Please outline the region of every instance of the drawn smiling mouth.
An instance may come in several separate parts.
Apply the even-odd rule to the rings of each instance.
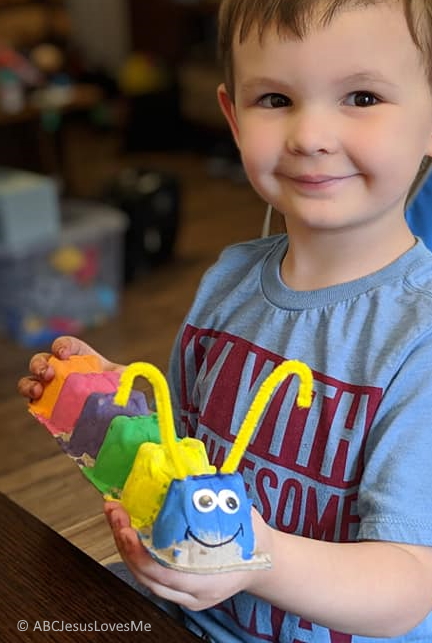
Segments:
[[[199,538],[194,534],[189,526],[187,528],[185,534],[185,539],[191,538],[198,543],[206,547],[213,548],[220,547],[228,544],[236,539],[239,534],[243,534],[243,526],[241,523],[238,529],[235,534],[230,537],[226,540],[221,542],[215,543],[209,543],[204,541]]]

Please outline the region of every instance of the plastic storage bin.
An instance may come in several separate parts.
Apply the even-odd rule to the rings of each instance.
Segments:
[[[46,239],[54,239],[59,235],[60,225],[59,200],[57,186],[51,178],[30,172],[6,168],[0,168],[0,245],[15,250],[20,250],[35,243],[39,243]]]
[[[69,202],[62,204],[62,226],[58,238],[20,250],[13,250],[0,247],[0,327],[10,336],[24,346],[37,347],[48,345],[56,337],[62,334],[76,334],[85,328],[99,324],[117,312],[120,292],[123,281],[123,237],[127,224],[124,213],[103,204]]]

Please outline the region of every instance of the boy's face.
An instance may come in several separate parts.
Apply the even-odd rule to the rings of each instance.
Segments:
[[[432,153],[432,96],[420,54],[411,38],[400,1],[342,10],[327,27],[312,29],[302,42],[289,34],[280,36],[274,28],[267,29],[261,42],[253,30],[244,43],[234,43],[235,101],[231,102],[223,85],[219,89],[219,99],[241,153],[245,169],[254,188],[264,199],[285,215],[288,225],[300,224],[315,229],[349,229],[379,221],[391,227],[395,215],[403,216],[405,198],[424,155]]]

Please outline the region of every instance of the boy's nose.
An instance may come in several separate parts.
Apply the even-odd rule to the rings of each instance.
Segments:
[[[313,155],[334,153],[337,147],[337,142],[335,132],[330,119],[327,115],[322,112],[300,112],[294,115],[291,115],[286,139],[286,144],[288,149],[292,154],[309,156]]]

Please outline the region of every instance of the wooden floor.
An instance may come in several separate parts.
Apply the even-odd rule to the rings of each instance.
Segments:
[[[116,318],[99,328],[86,331],[83,338],[113,360],[124,363],[147,359],[165,370],[172,342],[178,327],[191,302],[201,275],[227,244],[259,236],[265,207],[246,184],[209,176],[206,159],[187,154],[151,155],[119,160],[115,153],[108,153],[110,144],[99,137],[86,153],[79,157],[81,187],[93,177],[92,188],[123,165],[138,162],[146,166],[174,171],[182,182],[182,225],[174,260],[170,263],[141,277],[123,292],[121,308]],[[2,385],[0,389],[0,451],[3,455],[0,466],[0,490],[103,564],[115,558],[115,549],[101,510],[102,504],[100,495],[83,477],[74,463],[60,451],[54,439],[27,413],[25,401],[16,393],[16,380],[27,371],[28,360],[34,351],[20,347],[0,334],[0,375]]]

